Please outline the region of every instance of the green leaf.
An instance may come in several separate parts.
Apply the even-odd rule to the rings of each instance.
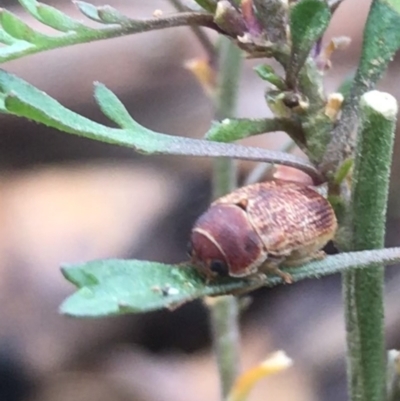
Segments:
[[[125,109],[118,99],[103,86],[96,90],[97,97],[101,106],[113,121],[128,127],[124,129],[111,128],[90,120],[66,108],[45,93],[35,88],[21,79],[0,69],[0,91],[4,99],[4,106],[9,113],[30,119],[65,132],[82,136],[91,139],[133,148],[142,153],[157,153],[203,157],[225,157],[282,164],[301,169],[312,176],[316,181],[320,183],[321,177],[313,165],[308,161],[292,155],[260,148],[219,143],[203,140],[173,136],[151,131],[129,118]],[[111,102],[110,106],[106,105],[107,101]]]
[[[0,29],[0,43],[6,44],[7,45],[11,45],[15,43],[16,41],[16,39],[12,37],[12,36],[8,34],[2,29]]]
[[[215,294],[222,291],[219,285],[205,287],[204,280],[195,269],[189,267],[185,268],[171,265],[165,265],[160,263],[131,260],[106,260],[90,262],[76,267],[64,267],[62,270],[65,277],[79,288],[78,292],[67,299],[61,306],[61,313],[76,316],[97,317],[120,314],[145,312],[163,308],[172,308],[182,303],[202,296]],[[231,282],[223,287],[232,290],[240,287],[240,282]]]
[[[123,128],[137,130],[141,130],[143,127],[133,120],[129,114],[125,107],[115,94],[109,90],[106,86],[98,82],[95,82],[95,96],[96,100],[102,111],[109,119],[113,121],[118,125]]]
[[[22,7],[30,14],[36,19],[38,19],[40,18],[37,12],[37,7],[39,3],[35,0],[18,0]]]
[[[121,25],[125,24],[129,24],[130,20],[130,19],[111,6],[103,6],[98,8],[98,14],[102,22],[109,24],[117,24]]]
[[[68,16],[57,9],[48,5],[42,3],[35,0],[18,0],[25,10],[42,23],[62,32],[76,31],[87,32],[92,30],[80,22]]]
[[[334,182],[336,185],[340,185],[346,178],[349,174],[354,165],[354,161],[352,158],[348,158],[340,165],[334,177]]]
[[[225,294],[237,291],[245,291],[264,286],[274,286],[282,283],[282,278],[275,276],[271,276],[267,278],[229,279],[222,279],[207,285],[204,279],[193,267],[181,265],[169,265],[153,262],[134,260],[103,260],[85,263],[73,266],[63,266],[62,271],[66,279],[78,287],[78,291],[65,300],[60,309],[63,314],[79,317],[99,317],[131,313],[140,313],[165,308],[173,308],[191,300],[205,296]],[[367,268],[376,263],[394,264],[400,262],[400,248],[390,248],[382,250],[365,251],[329,256],[322,260],[309,263],[299,267],[284,270],[291,274],[294,281],[337,273],[353,269]]]
[[[393,58],[395,54],[400,48],[400,21],[399,0],[394,1],[375,0],[372,4],[364,32],[364,37],[362,53],[360,63],[355,80],[355,85],[361,85],[365,92],[373,87],[386,69],[388,64]]]
[[[323,34],[329,25],[331,13],[327,2],[320,0],[301,0],[292,7],[290,14],[290,26],[292,42],[291,57],[287,79],[287,83],[293,86],[297,79],[297,75],[304,64],[314,44]]]
[[[251,136],[274,131],[289,131],[297,128],[291,121],[282,119],[225,119],[221,121],[214,121],[205,136],[206,139],[219,142],[230,142]]]
[[[98,8],[95,6],[89,3],[82,1],[80,1],[76,0],[78,1],[73,1],[76,6],[78,7],[82,14],[83,14],[88,18],[94,21],[102,23],[103,22],[100,17],[98,13]]]
[[[217,1],[213,0],[195,0],[195,2],[207,11],[214,13],[216,11],[217,5]]]
[[[182,26],[204,26],[213,29],[218,29],[211,14],[204,12],[185,12],[169,15],[163,18],[133,19],[124,16],[117,11],[107,6],[97,8],[96,13],[89,3],[84,3],[83,11],[87,13],[89,17],[104,24],[112,21],[112,24],[96,29],[87,26],[63,13],[55,8],[33,0],[19,0],[20,4],[37,20],[64,33],[49,37],[41,41],[37,40],[34,45],[21,41],[17,41],[0,29],[0,42],[12,45],[0,47],[0,62],[11,61],[28,55],[81,43],[86,43],[160,29]],[[76,5],[82,5],[83,1]],[[117,19],[118,24],[114,23]]]
[[[264,64],[265,65],[259,65],[254,68],[255,71],[261,79],[266,81],[277,87],[278,89],[282,90],[286,90],[286,85],[283,79],[277,74],[275,72],[272,66]]]
[[[112,143],[124,146],[136,147],[141,151],[147,153],[152,153],[164,148],[167,144],[166,139],[162,134],[158,135],[154,132],[136,123],[136,130],[132,131],[110,128],[90,120],[71,111],[64,107],[45,93],[35,88],[17,77],[0,69],[0,91],[5,94],[5,104],[8,112],[17,115],[22,116],[60,130],[70,133],[105,142]]]
[[[18,40],[22,40],[27,42],[36,44],[40,44],[48,40],[49,37],[33,30],[33,29],[19,18],[13,14],[4,9],[0,9],[0,24],[6,33],[14,38]]]
[[[400,14],[400,2],[397,0],[388,0],[384,1],[387,5],[393,8],[393,11],[398,12],[396,13]]]
[[[320,166],[321,170],[327,175],[334,172],[343,161],[348,157],[350,149],[354,148],[354,132],[358,124],[359,118],[359,107],[361,95],[374,88],[376,84],[386,70],[388,65],[400,47],[400,21],[399,0],[373,0],[365,27],[364,32],[362,51],[359,65],[349,94],[346,98],[342,110],[342,114],[338,124],[331,133],[331,141],[328,146],[323,161]]]
[[[64,32],[74,31],[77,32],[88,32],[92,30],[92,29],[86,26],[77,20],[74,19],[63,13],[57,9],[51,6],[45,5],[47,4],[38,3],[37,8],[37,13],[41,22],[57,30]]]

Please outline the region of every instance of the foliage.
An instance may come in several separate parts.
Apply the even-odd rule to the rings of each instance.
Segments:
[[[383,329],[383,265],[400,262],[400,248],[382,249],[385,230],[385,215],[393,138],[397,107],[395,102],[372,90],[400,46],[400,8],[398,0],[373,0],[365,28],[361,59],[354,78],[344,83],[341,90],[345,95],[343,107],[339,95],[325,95],[322,75],[331,66],[330,55],[338,47],[333,39],[326,47],[322,47],[322,38],[341,1],[305,0],[285,2],[281,0],[196,0],[197,8],[190,9],[178,0],[170,0],[181,12],[142,20],[134,19],[109,6],[96,6],[83,1],[74,1],[79,10],[91,23],[72,18],[55,8],[35,0],[18,0],[25,11],[38,21],[57,31],[51,36],[35,30],[16,15],[0,8],[0,63],[52,49],[159,29],[190,25],[204,46],[209,58],[209,68],[218,78],[213,93],[216,119],[202,140],[181,137],[151,131],[134,120],[114,93],[100,83],[95,84],[94,97],[102,111],[116,127],[102,125],[69,110],[45,93],[4,70],[0,70],[0,111],[29,119],[68,133],[133,149],[140,153],[226,158],[216,162],[216,194],[226,192],[233,170],[229,160],[234,158],[280,164],[298,168],[310,175],[316,184],[327,182],[328,196],[336,210],[341,225],[335,242],[341,254],[291,270],[294,281],[342,272],[349,353],[349,376],[350,394],[353,401],[379,401],[384,398],[385,384]],[[63,275],[79,289],[60,308],[64,314],[83,317],[93,317],[142,312],[163,308],[174,308],[195,298],[225,294],[241,294],[259,287],[280,284],[282,278],[260,276],[243,279],[224,279],[208,284],[190,264],[172,266],[144,261],[105,260],[63,267]],[[262,64],[255,69],[260,79],[268,84],[264,99],[273,113],[273,118],[251,119],[236,119],[232,117],[236,96],[240,56],[238,47],[250,58],[273,58],[281,65],[284,73],[277,73],[270,65]],[[228,143],[251,136],[279,130],[284,131],[308,158],[300,158],[286,153]],[[230,46],[214,46],[200,28],[212,29],[222,35]],[[231,378],[223,393],[225,398],[233,384]],[[215,319],[226,324],[227,315],[221,315]],[[352,137],[357,126],[357,140]]]

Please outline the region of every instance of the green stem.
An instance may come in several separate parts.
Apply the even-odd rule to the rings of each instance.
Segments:
[[[275,166],[274,164],[266,163],[259,163],[249,174],[245,180],[243,185],[248,185],[256,183],[260,181],[265,177],[269,175],[273,170]],[[282,152],[290,153],[296,148],[296,144],[290,139],[282,148]]]
[[[385,221],[390,168],[397,110],[396,100],[391,96],[377,91],[370,91],[363,96],[360,103],[361,117],[361,124],[358,134],[352,197],[350,208],[351,224],[351,250],[379,249],[384,247]],[[343,275],[343,288],[346,313],[346,322],[348,353],[348,373],[351,401],[382,401],[385,397],[385,364],[383,289],[384,269],[380,263],[366,270],[350,272]]]
[[[221,400],[226,399],[238,374],[240,365],[239,344],[238,301],[234,296],[229,295],[218,298],[211,303],[210,308],[213,341],[218,365],[221,387]],[[241,52],[234,43],[225,38],[221,38],[218,49],[219,58],[218,63],[217,95],[215,99],[215,119],[221,120],[232,116],[236,107],[237,91],[242,57]],[[213,182],[213,197],[216,198],[232,190],[236,185],[236,169],[233,159],[216,159],[214,163]]]
[[[341,164],[348,158],[352,156],[354,148],[353,134],[358,122],[360,99],[362,95],[373,88],[386,69],[388,64],[400,47],[400,31],[398,27],[400,20],[400,4],[398,0],[373,0],[364,30],[362,52],[359,65],[349,93],[342,108],[342,113],[339,122],[333,130],[320,168],[325,174],[334,173]]]
[[[48,36],[40,43],[35,44],[26,42],[22,44],[18,43],[7,47],[7,51],[0,51],[0,62],[10,61],[25,56],[41,52],[82,43],[86,43],[129,35],[161,29],[184,26],[201,26],[216,30],[220,30],[213,21],[213,15],[202,12],[182,12],[174,15],[162,18],[152,18],[140,20],[125,18],[121,25],[114,24],[96,29],[82,25],[82,31],[71,31],[55,36]]]
[[[238,324],[239,309],[236,297],[229,295],[216,297],[208,303],[210,308],[210,316],[212,328],[212,333],[214,350],[217,360],[219,372],[221,391],[221,400],[226,400],[237,376],[238,376],[240,365],[240,355],[239,350],[240,340],[240,336]]]

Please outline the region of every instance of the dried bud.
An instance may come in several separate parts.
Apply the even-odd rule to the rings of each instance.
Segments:
[[[246,26],[242,16],[240,14],[227,0],[222,0],[217,3],[216,11],[214,17],[214,22],[225,32],[235,38],[244,34],[246,30]]]
[[[342,104],[344,100],[344,96],[340,93],[334,93],[329,95],[327,103],[324,110],[325,114],[332,122],[336,121],[336,120],[341,109]]]

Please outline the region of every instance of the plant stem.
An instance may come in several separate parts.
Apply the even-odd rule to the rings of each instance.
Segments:
[[[388,63],[392,60],[395,54],[400,47],[400,31],[398,28],[400,21],[400,8],[398,0],[373,0],[371,6],[366,24],[364,30],[362,52],[360,61],[349,95],[347,96],[342,108],[342,114],[339,122],[331,133],[331,138],[326,150],[320,169],[326,174],[330,172],[334,173],[336,170],[347,158],[352,156],[354,148],[353,133],[357,124],[360,104],[359,99],[363,94],[372,89],[387,68]]]
[[[266,163],[259,163],[249,174],[245,180],[243,185],[248,185],[253,184],[258,182],[272,172],[274,168],[274,164]],[[282,148],[283,153],[284,152],[290,153],[296,148],[296,144],[290,139]]]
[[[219,371],[221,390],[221,400],[226,399],[238,374],[240,365],[239,344],[238,301],[234,296],[229,295],[220,297],[209,303],[213,341]],[[232,117],[236,106],[237,92],[242,57],[241,52],[234,43],[225,38],[220,38],[218,50],[218,67],[217,88],[215,102],[215,117],[219,120],[225,118]],[[213,180],[213,197],[216,198],[232,190],[236,185],[236,169],[233,159],[216,159],[214,163]]]
[[[226,295],[210,299],[207,303],[210,310],[210,316],[212,328],[212,333],[214,350],[217,360],[220,382],[221,400],[226,400],[237,377],[240,369],[240,357],[239,353],[240,337],[238,323],[239,309],[236,297],[230,295]]]
[[[350,209],[351,250],[379,249],[384,246],[385,220],[390,169],[397,109],[396,101],[392,96],[378,91],[370,91],[361,98],[360,108],[361,112],[361,123],[358,135],[354,171],[352,197]],[[343,288],[346,313],[346,322],[348,353],[348,376],[351,401],[381,401],[385,399],[386,372],[384,337],[384,319],[383,296],[384,274],[383,265],[378,264],[366,270],[350,272],[343,275]]]

